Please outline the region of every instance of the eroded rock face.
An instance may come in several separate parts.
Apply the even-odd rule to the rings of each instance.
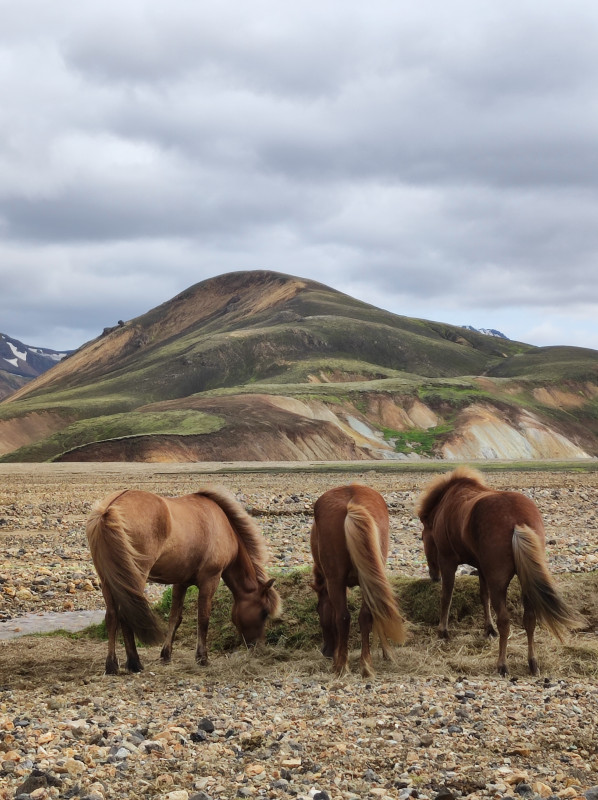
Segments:
[[[210,413],[217,413],[227,421],[224,427],[213,433],[186,436],[160,435],[131,437],[89,444],[62,456],[61,461],[134,461],[159,462],[218,461],[334,461],[405,458],[411,456],[395,453],[393,440],[385,440],[381,432],[380,413],[402,424],[395,429],[405,431],[432,428],[444,421],[421,401],[403,407],[388,396],[378,406],[376,416],[361,412],[352,405],[327,404],[320,401],[264,394],[196,399],[192,407]],[[592,455],[562,434],[552,429],[529,412],[511,412],[507,414],[489,405],[475,404],[461,411],[456,420],[455,431],[432,457],[466,461],[488,459],[512,460],[575,459],[588,458]],[[177,402],[170,402],[168,408],[177,408]],[[421,458],[414,449],[411,458]]]
[[[442,457],[446,459],[466,460],[479,459],[521,459],[526,460],[590,458],[590,454],[559,433],[551,429],[528,412],[520,412],[515,422],[511,422],[489,406],[472,405],[461,413],[457,432],[442,449]]]

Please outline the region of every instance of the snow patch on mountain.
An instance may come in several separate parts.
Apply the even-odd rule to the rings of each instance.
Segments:
[[[67,356],[73,351],[57,351],[47,348],[29,346],[5,334],[0,333],[0,370],[27,378],[34,378],[46,371]]]
[[[489,336],[500,338],[508,340],[509,338],[505,334],[498,330],[489,328],[476,328],[470,325],[462,325],[461,327],[466,330],[474,332],[483,334]]]

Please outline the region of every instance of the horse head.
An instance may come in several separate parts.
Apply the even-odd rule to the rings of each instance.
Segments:
[[[274,579],[259,581],[256,589],[242,597],[237,599],[233,606],[232,615],[233,622],[246,644],[252,645],[264,640],[266,620],[271,616],[275,617],[279,615],[281,610],[281,602],[277,591],[273,589]]]

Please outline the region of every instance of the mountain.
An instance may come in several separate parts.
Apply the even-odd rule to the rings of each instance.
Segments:
[[[475,328],[469,325],[463,325],[462,327],[466,330],[481,333],[486,335],[504,339],[509,339],[506,335],[500,331],[490,328]]]
[[[0,402],[0,456],[3,461],[75,460],[208,461],[287,460],[332,460],[422,457],[459,459],[492,458],[581,458],[598,455],[598,352],[579,348],[539,348],[446,324],[391,314],[316,282],[274,272],[256,271],[226,274],[195,285],[140,317],[105,328],[102,334]]]
[[[5,334],[0,333],[0,399],[6,396],[52,367],[66,356],[68,352],[58,352],[52,349],[27,345]]]

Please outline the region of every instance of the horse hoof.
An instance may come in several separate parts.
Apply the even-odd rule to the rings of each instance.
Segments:
[[[486,628],[485,634],[487,638],[492,638],[497,637],[497,632],[491,624],[487,629]]]
[[[125,665],[125,669],[130,673],[137,673],[142,672],[144,668],[139,660],[131,660],[130,662],[128,659]]]
[[[375,672],[372,666],[368,664],[362,664],[361,667],[361,675],[363,678],[367,678],[372,677],[375,673]]]
[[[537,660],[535,658],[528,660],[529,670],[531,675],[538,675],[539,671]]]
[[[105,667],[105,675],[118,675],[119,671],[119,667],[118,660],[114,659],[115,660],[107,660]]]
[[[506,677],[508,674],[508,670],[506,666],[507,665],[500,665],[498,666],[498,670],[499,674],[503,677]]]
[[[450,638],[448,630],[444,629],[439,629],[438,632],[438,636],[440,639],[447,640],[447,642]]]
[[[166,664],[170,663],[171,659],[171,654],[172,653],[167,650],[163,649],[161,652],[160,657],[162,664]]]

